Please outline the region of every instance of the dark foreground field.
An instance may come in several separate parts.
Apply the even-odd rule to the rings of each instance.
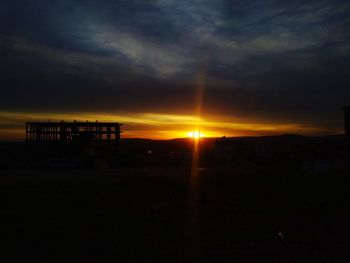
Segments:
[[[197,169],[197,175],[191,175],[191,169],[158,168],[146,169],[34,171],[4,171],[0,177],[1,203],[0,209],[1,225],[1,237],[7,243],[2,248],[1,257],[8,257],[3,262],[174,262],[350,262],[349,252],[350,238],[349,178],[346,173],[328,174],[298,174],[286,169],[243,171],[224,169]]]

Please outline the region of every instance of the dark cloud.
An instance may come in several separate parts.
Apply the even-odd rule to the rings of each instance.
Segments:
[[[64,1],[12,1],[1,1],[0,8],[0,62],[2,94],[0,98],[0,111],[34,111],[51,112],[82,111],[105,112],[157,112],[193,114],[196,79],[198,72],[204,69],[206,73],[206,83],[203,110],[205,114],[238,116],[249,119],[259,118],[273,121],[300,122],[329,127],[340,128],[342,120],[340,108],[349,102],[350,92],[348,74],[350,51],[350,4],[346,1],[256,1],[198,0],[184,1],[174,0]]]

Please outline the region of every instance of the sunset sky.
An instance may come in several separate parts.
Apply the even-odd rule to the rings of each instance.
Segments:
[[[199,129],[207,136],[239,136],[281,134],[289,133],[318,136],[343,133],[343,122],[342,107],[350,104],[350,2],[337,0],[295,1],[254,0],[250,1],[220,0],[75,0],[46,1],[42,0],[6,0],[0,2],[0,67],[1,71],[0,122],[0,140],[24,140],[24,122],[35,120],[86,120],[115,121],[123,123],[123,137],[140,137],[162,139],[187,136],[189,131]]]

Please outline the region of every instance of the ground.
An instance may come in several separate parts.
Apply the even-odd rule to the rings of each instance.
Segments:
[[[322,174],[307,174],[283,168],[242,170],[227,168],[198,169],[194,171],[189,168],[173,168],[82,170],[12,170],[2,171],[0,187],[2,197],[0,209],[2,238],[7,245],[0,257],[8,257],[5,262],[31,261],[40,262],[348,262],[350,238],[350,216],[348,184],[349,178],[345,172]]]

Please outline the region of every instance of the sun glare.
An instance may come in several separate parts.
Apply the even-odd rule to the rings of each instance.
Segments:
[[[192,131],[188,132],[188,137],[194,138],[196,139],[201,138],[206,136],[201,132],[197,130],[198,131]]]

